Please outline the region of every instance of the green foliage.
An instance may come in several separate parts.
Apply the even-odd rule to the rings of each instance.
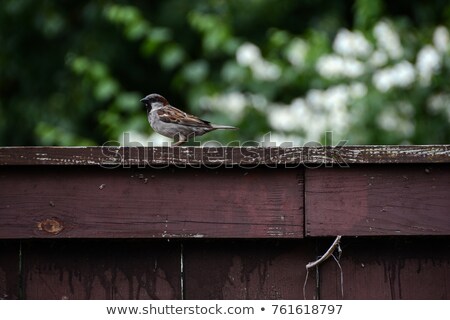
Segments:
[[[189,1],[51,1],[4,0],[0,4],[0,145],[100,145],[109,140],[120,140],[123,132],[131,132],[134,139],[141,141],[160,141],[159,136],[152,133],[139,99],[153,91],[164,95],[176,106],[214,122],[239,126],[242,130],[210,133],[201,140],[236,141],[261,141],[268,131],[276,142],[291,141],[300,145],[312,140],[324,142],[326,131],[333,131],[334,139],[345,139],[354,144],[448,143],[450,136],[450,51],[448,35],[450,4],[444,1],[424,2],[370,0],[340,1],[241,0],[231,1],[211,0]]]
[[[374,27],[377,22],[382,18],[383,8],[383,4],[384,4],[382,0],[356,0],[354,4],[355,20],[355,27],[364,30],[368,30]]]

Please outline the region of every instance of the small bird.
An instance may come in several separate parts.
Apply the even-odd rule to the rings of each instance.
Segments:
[[[176,146],[180,145],[188,140],[188,138],[195,136],[200,136],[211,131],[219,129],[225,129],[234,130],[239,128],[231,126],[211,124],[211,123],[207,121],[186,113],[170,105],[168,101],[162,96],[158,94],[150,94],[140,100],[144,105],[146,107],[148,120],[152,128],[158,133],[169,138],[178,139],[172,146]]]

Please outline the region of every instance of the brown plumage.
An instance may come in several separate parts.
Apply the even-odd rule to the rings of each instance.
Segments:
[[[230,126],[211,124],[209,121],[203,120],[193,115],[188,114],[170,105],[168,101],[165,98],[158,94],[151,94],[140,100],[142,101],[147,109],[148,120],[152,128],[161,135],[175,139],[178,138],[178,142],[174,143],[173,146],[179,145],[185,142],[192,136],[200,136],[208,132],[219,129],[228,129],[232,130],[238,128]]]

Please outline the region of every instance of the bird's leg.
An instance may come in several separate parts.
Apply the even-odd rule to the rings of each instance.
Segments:
[[[183,135],[179,134],[177,135],[178,137],[178,141],[172,144],[172,147],[181,145],[182,144],[186,142],[187,140],[187,138]]]

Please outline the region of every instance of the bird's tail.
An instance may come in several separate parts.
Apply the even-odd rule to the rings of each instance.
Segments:
[[[223,125],[221,125],[211,124],[212,128],[215,129],[219,129],[234,130],[238,130],[239,128],[231,126]]]

